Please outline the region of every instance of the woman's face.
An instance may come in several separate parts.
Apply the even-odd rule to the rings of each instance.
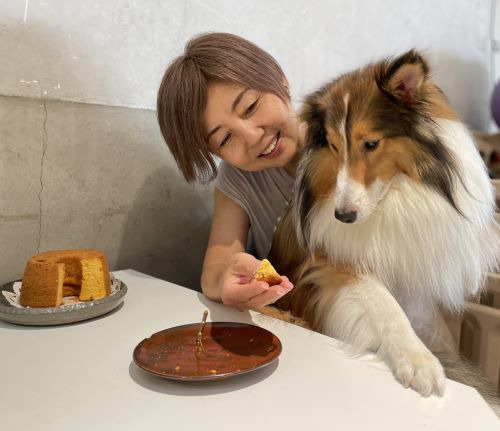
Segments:
[[[289,167],[294,163],[297,150],[302,143],[304,130],[291,104],[283,102],[279,97],[271,93],[263,93],[237,84],[219,83],[215,82],[209,85],[207,93],[207,103],[203,117],[203,128],[211,152],[230,164],[246,171],[257,171],[273,167]]]

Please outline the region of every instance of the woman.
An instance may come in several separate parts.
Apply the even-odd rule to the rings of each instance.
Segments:
[[[201,282],[202,290],[207,297],[242,309],[259,308],[276,301],[294,287],[284,275],[279,285],[272,286],[254,279],[254,273],[269,251],[274,230],[290,198],[296,168],[305,134],[305,125],[301,123],[291,103],[287,81],[279,65],[269,54],[243,38],[228,33],[211,33],[196,37],[187,43],[184,53],[168,66],[159,90],[157,103],[159,124],[165,140],[186,180],[190,182],[211,180],[216,177],[213,221],[204,261]],[[245,252],[250,235],[257,258]],[[223,160],[217,168],[214,156]]]

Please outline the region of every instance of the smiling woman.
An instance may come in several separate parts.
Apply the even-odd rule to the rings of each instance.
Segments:
[[[298,159],[301,151],[305,130],[291,104],[286,78],[280,66],[270,55],[252,43],[235,35],[223,33],[212,33],[198,36],[187,43],[184,53],[168,66],[159,90],[157,99],[158,119],[163,136],[186,180],[190,182],[211,180],[216,177],[214,213],[210,237],[205,257],[201,282],[203,291],[207,297],[244,309],[261,307],[274,302],[293,288],[286,276],[282,276],[280,284],[272,285],[255,279],[255,272],[269,251],[274,230],[290,198]],[[258,259],[245,252],[250,234]],[[223,159],[218,170],[214,156]]]
[[[168,67],[161,83],[157,99],[157,110],[159,125],[165,140],[186,180],[190,182],[198,180],[204,181],[215,178],[217,171],[216,164],[209,149],[202,123],[210,91],[209,86],[216,83],[231,84],[242,89],[251,89],[255,92],[271,94],[282,100],[285,105],[290,103],[286,80],[280,66],[269,54],[250,42],[235,35],[224,33],[208,33],[194,38],[187,43],[184,54],[173,60]],[[234,98],[229,101],[231,107],[237,102]],[[184,144],[189,142],[188,149]]]

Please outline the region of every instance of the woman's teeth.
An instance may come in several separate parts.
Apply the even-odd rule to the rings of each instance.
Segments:
[[[271,153],[274,149],[276,146],[279,139],[279,133],[273,140],[269,146],[260,154],[263,155],[267,155]]]

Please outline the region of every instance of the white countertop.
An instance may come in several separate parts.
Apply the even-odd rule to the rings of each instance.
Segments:
[[[222,430],[308,430],[312,429],[361,430],[436,430],[499,431],[500,421],[474,389],[448,380],[445,396],[425,398],[397,383],[385,365],[368,356],[352,359],[332,338],[255,313],[241,312],[208,300],[198,293],[131,270],[115,272],[115,276],[127,284],[128,290],[123,307],[105,316],[80,323],[50,327],[29,327],[0,322],[0,427],[5,430],[86,430],[194,430],[199,431]],[[139,342],[162,329],[199,321],[204,309],[209,309],[209,321],[236,321],[256,324],[276,333],[284,346],[279,361],[252,373],[216,382],[185,383],[166,380],[147,374],[132,362],[132,351]]]

